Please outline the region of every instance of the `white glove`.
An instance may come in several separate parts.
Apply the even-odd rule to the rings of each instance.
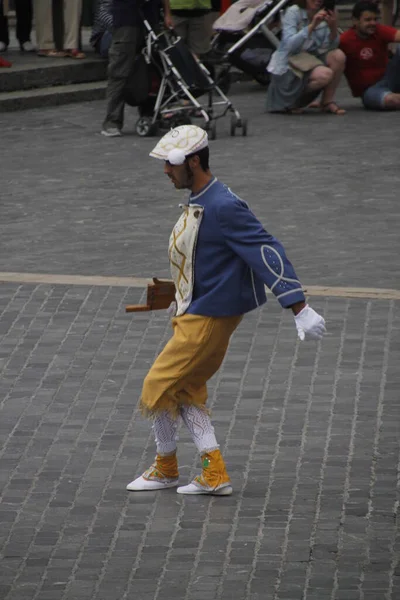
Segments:
[[[326,331],[324,318],[315,311],[308,305],[307,305],[294,317],[299,338],[301,341],[306,340],[321,340]]]

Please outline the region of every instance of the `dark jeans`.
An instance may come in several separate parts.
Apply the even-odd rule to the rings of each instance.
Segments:
[[[387,65],[384,77],[365,91],[362,97],[363,104],[366,108],[374,110],[381,110],[385,109],[384,100],[387,95],[393,93],[400,94],[400,48],[397,47],[396,52]]]
[[[30,40],[32,25],[33,12],[32,9],[32,0],[15,0],[16,22],[16,35],[21,46],[25,42]],[[2,10],[1,9],[0,20],[0,40],[7,45],[9,44],[8,18],[3,16]]]
[[[106,98],[107,98],[107,110],[106,117],[103,123],[103,128],[116,127],[122,130],[124,118],[124,90],[130,74],[132,70],[137,52],[143,40],[144,36],[142,27],[121,27],[114,29],[113,33],[111,46],[109,51],[108,82]]]

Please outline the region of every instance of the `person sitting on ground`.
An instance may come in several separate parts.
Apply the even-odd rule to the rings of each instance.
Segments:
[[[32,0],[14,0],[14,4],[16,17],[16,36],[18,40],[21,52],[34,52],[34,47],[30,39],[32,28],[33,13],[32,8]],[[3,0],[0,4],[0,52],[6,51],[9,44],[9,33],[7,11],[8,13],[8,4]]]
[[[38,50],[38,55],[44,57],[68,57],[78,59],[82,59],[86,58],[85,54],[79,50],[80,40],[80,30],[82,10],[82,0],[69,0],[63,3],[64,42],[62,50],[57,50],[54,41],[52,0],[34,0],[34,6],[36,33]]]
[[[361,98],[365,108],[379,110],[400,110],[400,49],[397,48],[393,58],[389,61],[388,46],[393,42],[400,42],[400,30],[393,27],[378,24],[379,10],[375,2],[368,0],[361,0],[355,4],[352,12],[353,20],[353,27],[341,35],[340,42],[340,47],[346,55],[346,65],[345,74],[353,95]]]
[[[111,45],[112,37],[113,20],[111,8],[112,8],[112,0],[98,0],[96,9],[94,22],[92,32],[90,39],[90,43],[97,53],[103,58],[108,58],[109,49]]]
[[[298,0],[297,4],[288,8],[282,19],[282,41],[272,57],[268,69],[271,74],[271,82],[268,89],[267,98],[267,111],[272,112],[284,112],[295,113],[300,112],[322,92],[321,111],[337,115],[342,115],[346,112],[338,106],[334,99],[335,93],[345,66],[345,54],[338,48],[339,42],[336,12],[322,8],[322,0]],[[309,70],[290,67],[291,58],[295,59],[297,54],[300,60],[300,54],[310,63],[310,57],[314,64]],[[315,64],[313,56],[320,60],[320,64]]]

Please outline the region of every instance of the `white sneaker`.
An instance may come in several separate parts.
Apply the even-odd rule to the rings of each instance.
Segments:
[[[139,477],[134,480],[127,485],[126,489],[130,491],[147,491],[165,489],[178,486],[179,484],[179,476],[177,471],[177,476],[172,478],[164,475],[157,464],[157,456],[156,461]],[[175,455],[174,458],[176,460]]]
[[[7,50],[7,46],[5,42],[0,41],[0,52],[3,52]]]
[[[179,479],[169,479],[165,478],[162,480],[155,480],[145,479],[142,475],[128,484],[125,488],[129,491],[150,491],[170,488],[175,487],[179,485]]]
[[[233,491],[232,486],[228,483],[222,484],[216,488],[212,488],[204,485],[195,479],[192,482],[185,486],[178,487],[177,492],[179,494],[184,494],[197,495],[201,494],[212,495],[224,496],[231,495]]]
[[[122,134],[121,130],[116,127],[111,127],[109,128],[103,128],[101,132],[101,134],[107,137],[120,137]]]
[[[21,50],[27,52],[34,52],[35,50],[35,48],[31,41],[28,40],[21,45]]]

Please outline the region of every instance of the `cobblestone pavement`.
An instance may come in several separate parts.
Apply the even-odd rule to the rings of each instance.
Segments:
[[[222,369],[210,384],[210,405],[235,492],[227,498],[183,497],[170,490],[155,493],[127,494],[124,486],[153,461],[154,445],[149,423],[138,414],[136,405],[143,377],[170,334],[167,316],[161,313],[125,315],[124,305],[144,300],[143,288],[23,283],[3,282],[0,286],[0,599],[7,600],[400,600],[399,481],[400,300],[390,299],[312,297],[311,304],[327,318],[329,333],[321,344],[298,344],[291,315],[271,299],[265,308],[247,315],[235,335]],[[399,182],[397,131],[400,115],[366,113],[341,89],[339,99],[350,111],[344,118],[313,114],[302,117],[273,117],[262,113],[263,93],[249,83],[234,87],[231,97],[245,115],[252,115],[249,138],[228,137],[229,123],[220,123],[218,139],[212,144],[212,163],[216,174],[249,201],[268,228],[282,239],[305,284],[399,289]],[[109,141],[97,135],[104,105],[95,103],[0,116],[2,139],[0,211],[0,271],[149,277],[168,274],[164,250],[180,201],[163,176],[161,164],[146,158],[155,141],[132,135],[133,119],[129,113],[125,138]],[[179,456],[182,483],[198,471],[199,461],[185,429],[180,429]]]

